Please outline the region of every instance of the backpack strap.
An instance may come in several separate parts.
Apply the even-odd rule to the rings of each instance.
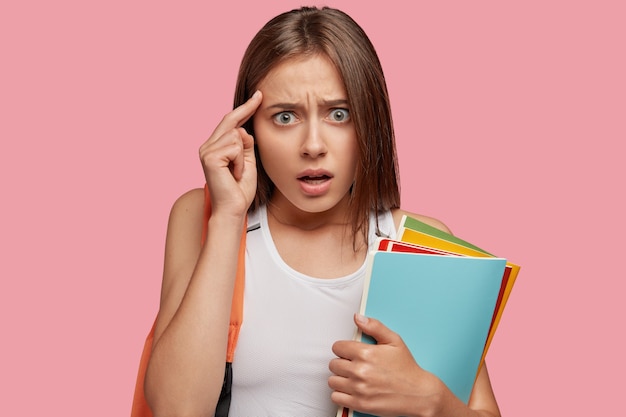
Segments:
[[[144,386],[145,376],[151,352],[156,322],[155,320],[149,333],[145,341],[140,361],[135,387],[131,411],[131,417],[151,417],[153,416],[152,412],[147,403],[144,394]]]
[[[232,304],[230,321],[228,335],[228,341],[226,363],[232,363],[241,325],[243,320],[243,294],[245,274],[245,257],[246,227],[242,234],[238,257],[238,264]],[[152,349],[156,318],[151,329],[146,338],[140,360],[134,393],[131,411],[131,417],[152,417],[153,415],[146,401],[144,394],[144,384],[146,372]],[[208,188],[205,184],[204,191],[205,198],[203,219],[202,242],[202,246],[205,243],[208,231],[208,221],[211,212],[211,208]],[[226,370],[225,381],[232,378],[228,364]]]

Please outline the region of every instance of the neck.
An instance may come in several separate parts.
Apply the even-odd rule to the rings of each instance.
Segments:
[[[334,228],[338,226],[343,228],[350,229],[351,224],[350,219],[350,212],[348,198],[342,199],[339,203],[328,210],[317,212],[308,212],[300,209],[292,204],[282,196],[274,196],[267,204],[268,217],[274,220],[281,225],[304,230],[315,230],[324,228],[330,226]]]

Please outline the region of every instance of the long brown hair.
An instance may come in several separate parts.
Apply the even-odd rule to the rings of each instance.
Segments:
[[[358,144],[359,160],[351,193],[352,228],[354,237],[360,232],[367,238],[370,211],[379,212],[399,207],[400,196],[395,139],[387,88],[382,68],[374,47],[361,27],[349,16],[340,10],[329,8],[302,7],[279,15],[270,20],[253,38],[242,59],[238,76],[234,101],[235,108],[244,103],[256,90],[260,82],[277,64],[299,55],[321,54],[327,57],[334,63],[345,85],[351,117],[355,127]],[[258,179],[257,193],[250,209],[254,210],[269,201],[274,186],[265,172],[257,153]],[[254,136],[251,119],[244,127]]]

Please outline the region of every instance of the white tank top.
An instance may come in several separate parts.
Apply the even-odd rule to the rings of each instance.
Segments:
[[[334,355],[331,349],[335,341],[353,339],[355,328],[352,315],[358,311],[362,293],[365,264],[352,274],[335,279],[319,279],[302,274],[288,266],[281,258],[274,244],[268,227],[266,209],[262,207],[249,216],[246,249],[244,304],[244,316],[233,364],[233,384],[230,417],[319,417],[336,415],[337,407],[330,399],[331,391],[327,383],[330,372],[327,366]],[[377,234],[395,238],[395,226],[390,211],[379,216],[377,229],[375,217],[371,215],[368,240],[371,248],[375,243]]]

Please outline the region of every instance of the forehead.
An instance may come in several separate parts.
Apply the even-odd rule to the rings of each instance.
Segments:
[[[316,54],[294,57],[282,62],[272,68],[259,84],[258,88],[262,91],[265,97],[276,96],[295,99],[303,94],[320,96],[326,98],[337,98],[341,96],[346,99],[346,89],[340,74],[330,59],[323,55]]]

